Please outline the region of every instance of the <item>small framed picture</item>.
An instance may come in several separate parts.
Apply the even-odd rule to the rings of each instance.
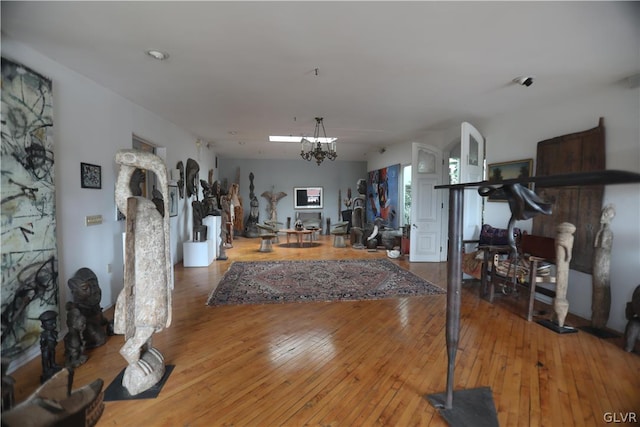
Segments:
[[[532,169],[533,159],[525,159],[499,163],[488,164],[488,182],[498,182],[508,179],[527,178],[532,176]],[[503,190],[500,188],[488,197],[488,201],[495,202],[506,202],[507,198]],[[529,188],[531,188],[531,184],[529,184]]]
[[[174,217],[178,215],[178,187],[173,185],[169,185],[168,188],[169,205],[170,217]]]
[[[84,188],[97,189],[101,189],[101,166],[85,163],[81,163],[81,187]]]
[[[296,187],[294,190],[295,199],[294,197],[294,209],[323,209],[323,187]]]

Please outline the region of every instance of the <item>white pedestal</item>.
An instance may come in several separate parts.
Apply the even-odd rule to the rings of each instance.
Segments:
[[[207,225],[207,240],[203,242],[188,241],[183,243],[183,263],[184,267],[208,267],[218,255],[221,216],[208,216],[203,219],[203,225]]]
[[[203,219],[203,225],[206,225],[208,227],[207,236],[208,240],[212,240],[213,242],[214,251],[213,255],[214,259],[218,257],[220,238],[220,232],[221,216],[208,216]]]
[[[210,265],[215,257],[215,252],[213,242],[213,240],[209,240],[202,242],[198,242],[188,241],[183,243],[183,261],[184,267],[206,267]]]

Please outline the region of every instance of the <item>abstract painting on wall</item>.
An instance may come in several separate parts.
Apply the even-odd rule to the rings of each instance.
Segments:
[[[399,201],[398,180],[400,169],[400,163],[381,169],[368,172],[367,189],[367,222],[373,223],[377,217],[382,218],[386,227],[398,229],[398,205]]]
[[[52,82],[24,66],[2,57],[1,64],[2,88],[1,178],[2,274],[1,303],[2,355],[11,359],[21,354],[38,341],[41,329],[40,315],[49,309],[58,312],[58,263],[56,238],[54,170]]]

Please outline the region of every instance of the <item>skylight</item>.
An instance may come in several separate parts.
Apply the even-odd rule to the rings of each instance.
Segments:
[[[269,142],[285,142],[292,143],[290,142],[300,143],[303,138],[313,143],[318,143],[316,142],[325,143],[329,143],[333,142],[338,139],[334,137],[321,137],[313,138],[315,137],[292,136],[269,136]]]

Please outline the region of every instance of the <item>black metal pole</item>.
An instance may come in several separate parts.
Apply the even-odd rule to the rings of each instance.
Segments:
[[[447,297],[446,340],[448,358],[448,365],[445,409],[451,409],[453,405],[453,392],[455,361],[458,346],[460,326],[461,284],[462,238],[463,200],[464,188],[451,188],[449,192],[449,240],[448,244]]]

